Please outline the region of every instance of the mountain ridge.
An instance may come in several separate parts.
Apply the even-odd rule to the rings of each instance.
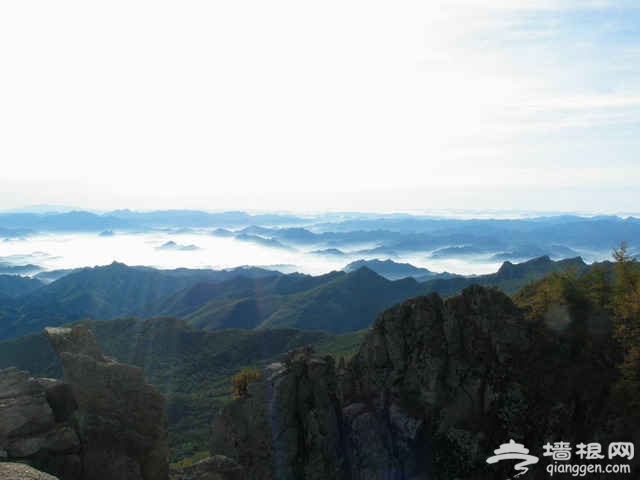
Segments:
[[[159,270],[148,267],[131,267],[115,262],[108,266],[80,269],[14,299],[0,297],[0,339],[15,337],[51,326],[87,318],[106,319],[127,316],[148,317],[162,315],[181,316],[194,326],[205,329],[293,327],[341,332],[366,328],[378,312],[402,300],[435,291],[447,297],[474,283],[497,286],[510,293],[553,271],[561,271],[567,268],[586,269],[586,264],[579,258],[555,262],[546,256],[519,264],[504,263],[498,272],[484,276],[443,278],[420,282],[410,277],[400,280],[388,280],[365,266],[348,273],[336,272],[318,276],[287,274],[251,267],[224,271],[179,269]]]

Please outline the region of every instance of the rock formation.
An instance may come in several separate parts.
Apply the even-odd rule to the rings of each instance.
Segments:
[[[342,436],[336,392],[336,378],[333,358],[315,356],[310,349],[301,349],[284,356],[280,362],[268,366],[264,372],[264,380],[250,383],[248,395],[230,404],[218,419],[211,438],[211,451],[235,458],[246,470],[246,478],[275,479],[345,479],[346,466],[341,458]]]
[[[0,459],[19,460],[65,480],[164,480],[168,478],[168,454],[166,418],[164,410],[164,397],[145,381],[139,368],[119,363],[104,356],[90,331],[85,326],[79,325],[72,328],[46,329],[46,333],[63,366],[64,381],[31,378],[28,373],[11,368],[0,371]]]
[[[7,462],[8,463],[0,463],[0,477],[4,480],[58,480],[56,477],[37,470],[27,465]]]
[[[575,336],[554,334],[542,325],[528,324],[523,314],[506,295],[495,289],[471,286],[460,295],[444,301],[437,295],[413,298],[382,313],[371,328],[354,358],[335,367],[331,357],[320,357],[309,350],[293,352],[280,362],[267,367],[262,378],[249,385],[248,395],[231,403],[217,416],[212,429],[211,451],[229,456],[247,469],[246,479],[309,479],[364,480],[427,479],[431,480],[507,478],[510,466],[486,464],[486,460],[499,445],[512,438],[540,451],[546,441],[591,441],[608,436],[605,401],[615,375],[615,363],[603,361],[602,349],[596,355]],[[529,478],[547,478],[542,467]]]
[[[168,450],[166,417],[164,411],[164,397],[145,381],[141,369],[134,366],[119,363],[103,355],[92,334],[86,326],[80,325],[71,328],[49,328],[45,331],[63,366],[65,381],[70,384],[78,404],[77,421],[83,445],[83,474],[86,479],[159,480],[168,478]]]
[[[34,379],[26,372],[11,368],[0,370],[0,460],[7,459],[28,460],[33,466],[58,475],[64,474],[71,479],[80,478],[81,470],[81,444],[75,428],[69,420],[75,409],[75,402],[69,389],[61,382],[53,380]]]

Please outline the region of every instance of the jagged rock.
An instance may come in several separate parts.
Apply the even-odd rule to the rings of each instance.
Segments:
[[[85,325],[78,325],[71,328],[49,328],[45,331],[63,366],[65,380],[71,387],[78,409],[75,415],[83,448],[83,479],[100,480],[118,479],[123,480],[160,480],[168,478],[168,462],[167,426],[164,408],[164,397],[145,381],[141,370],[137,367],[119,363],[103,355],[92,334]],[[59,388],[51,391],[51,399],[61,399],[68,395],[68,391]],[[64,417],[67,413],[63,407],[57,409],[57,415]]]
[[[45,328],[45,332],[55,352],[59,355],[79,355],[77,354],[85,355],[99,362],[106,362],[107,360],[90,330],[85,325],[77,325],[71,328],[59,328],[51,327]]]
[[[65,381],[49,379],[33,379],[28,373],[12,368],[0,370],[0,459],[17,459],[39,469],[56,475],[63,480],[162,480],[168,478],[168,455],[166,419],[164,411],[164,398],[150,385],[146,383],[139,368],[119,363],[103,355],[93,336],[86,327],[79,325],[72,328],[47,329],[46,333],[63,364]]]
[[[58,480],[58,478],[43,472],[37,470],[25,464],[13,463],[0,463],[0,477],[4,480]]]
[[[47,401],[54,414],[55,422],[63,422],[69,419],[72,414],[78,407],[71,385],[60,380],[40,378],[35,380],[44,388]]]
[[[55,422],[54,415],[46,399],[44,388],[26,372],[11,367],[0,371],[0,449],[8,450],[10,439],[25,437],[47,431],[53,427]]]
[[[174,480],[243,480],[245,477],[243,468],[236,462],[228,457],[220,455],[216,455],[204,459],[190,466],[178,469],[171,470],[171,478]]]
[[[615,364],[602,361],[607,357],[579,347],[579,338],[555,333],[541,324],[530,324],[511,299],[496,289],[470,286],[459,295],[443,301],[437,294],[414,298],[381,313],[363,341],[357,354],[335,370],[332,360],[315,355],[310,348],[283,356],[283,362],[266,367],[263,377],[249,386],[249,396],[236,400],[222,410],[212,428],[211,452],[230,456],[246,469],[246,479],[275,479],[430,480],[508,478],[504,465],[488,467],[486,460],[499,445],[512,438],[539,449],[549,439],[572,441],[604,437],[607,412],[602,407],[615,377]],[[539,468],[530,478],[545,478],[547,472]],[[582,378],[590,378],[587,389]]]
[[[345,478],[346,468],[341,455],[342,441],[340,411],[336,395],[336,380],[334,363],[332,357],[321,357],[313,354],[312,349],[306,348],[291,353],[283,358],[286,363],[275,363],[265,368],[262,378],[249,385],[248,395],[228,405],[217,418],[212,430],[211,451],[232,457],[246,469],[245,479],[302,479],[317,480],[329,478],[339,480]]]
[[[49,401],[48,391],[54,384],[56,389],[65,389],[62,382],[31,378],[28,373],[14,368],[0,369],[0,459],[17,459],[67,479],[76,480],[79,476],[81,471],[78,454],[81,447],[78,435],[70,423],[58,418]],[[70,404],[65,409],[70,412],[74,409]]]
[[[227,456],[235,460],[244,467],[248,479],[259,478],[270,479],[274,478],[272,466],[272,448],[271,427],[269,419],[267,404],[267,387],[260,381],[255,381],[248,386],[248,395],[233,402],[226,406],[218,416],[215,423],[219,427],[212,430],[210,449],[212,453]]]

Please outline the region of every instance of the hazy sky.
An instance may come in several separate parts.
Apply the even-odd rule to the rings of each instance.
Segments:
[[[633,1],[546,0],[292,1],[47,1],[1,1],[0,13],[0,209],[40,203],[68,204],[88,208],[318,209],[399,210],[436,208],[639,211],[640,201],[640,11]]]

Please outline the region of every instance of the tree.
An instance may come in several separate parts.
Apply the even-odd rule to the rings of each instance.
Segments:
[[[622,347],[624,354],[624,359],[620,367],[621,376],[616,387],[617,394],[622,400],[627,414],[638,417],[640,410],[640,400],[637,394],[640,389],[640,270],[637,260],[629,254],[626,242],[622,242],[619,248],[614,250],[613,255],[616,262],[615,267],[615,275],[611,305],[614,315],[614,335]]]
[[[580,279],[585,286],[589,300],[601,310],[608,309],[611,303],[613,291],[611,281],[611,272],[602,265],[595,265]]]
[[[248,396],[248,387],[250,383],[254,381],[260,377],[260,371],[254,368],[244,368],[238,373],[232,377],[232,395],[234,399],[242,398]]]
[[[613,250],[613,256],[616,262],[615,267],[615,276],[613,290],[612,308],[618,318],[618,324],[624,331],[620,334],[629,334],[636,333],[639,328],[638,323],[640,319],[640,271],[637,260],[628,253],[628,248],[626,242],[622,242],[619,248]]]

